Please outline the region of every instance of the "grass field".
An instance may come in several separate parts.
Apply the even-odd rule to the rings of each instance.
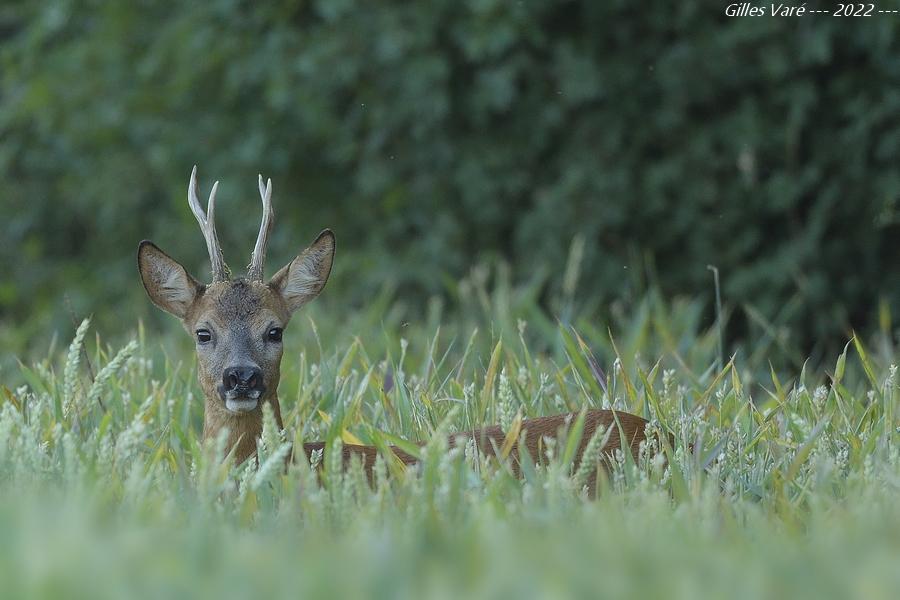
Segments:
[[[697,301],[664,302],[652,294],[606,325],[569,316],[564,325],[544,317],[525,293],[477,290],[448,317],[437,304],[420,320],[409,319],[403,306],[387,296],[347,315],[317,307],[297,316],[289,331],[280,394],[286,431],[268,426],[261,442],[259,465],[231,465],[219,443],[203,447],[198,438],[203,415],[188,340],[173,321],[164,337],[138,330],[132,342],[109,347],[84,323],[68,347],[51,347],[46,360],[3,374],[8,387],[0,388],[0,580],[4,597],[347,597],[414,598],[435,597],[896,598],[900,587],[900,415],[894,352],[889,336],[850,340],[845,351],[824,363],[770,370],[768,358],[779,343],[774,336],[737,351],[734,359],[718,349],[718,330]],[[636,463],[619,454],[593,501],[570,470],[572,439],[560,439],[549,467],[527,470],[523,481],[511,476],[508,465],[481,462],[468,451],[446,449],[445,432],[497,422],[509,427],[517,418],[579,410],[584,407],[617,407],[646,417],[674,436],[675,445],[656,458],[649,447]],[[356,468],[344,473],[327,459],[320,486],[309,464],[279,468],[291,441],[393,442],[397,439],[426,440],[421,471],[402,471],[387,459],[379,462],[374,488]]]

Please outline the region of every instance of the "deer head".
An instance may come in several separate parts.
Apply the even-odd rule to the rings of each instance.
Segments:
[[[212,282],[201,284],[179,263],[149,241],[141,241],[137,256],[139,272],[146,291],[156,306],[180,319],[184,327],[195,339],[199,379],[205,398],[204,437],[215,435],[222,427],[229,430],[229,447],[237,445],[236,458],[240,462],[255,452],[256,439],[262,431],[262,403],[270,402],[279,423],[282,427],[277,391],[282,353],[282,333],[294,312],[319,294],[326,284],[333,263],[335,240],[331,230],[323,230],[311,245],[275,274],[268,282],[264,282],[264,266],[268,236],[273,224],[271,179],[265,184],[259,176],[259,191],[263,206],[262,221],[246,277],[232,278],[221,251],[215,228],[215,200],[218,182],[212,186],[205,214],[197,197],[196,167],[193,168],[188,191],[188,202],[204,236],[212,265]]]

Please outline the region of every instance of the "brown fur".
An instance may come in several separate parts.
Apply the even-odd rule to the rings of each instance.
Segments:
[[[637,459],[640,444],[645,438],[646,420],[630,413],[608,410],[590,410],[585,413],[584,428],[574,459],[573,469],[578,469],[586,446],[599,427],[605,432],[612,428],[609,438],[600,453],[607,455],[624,446]],[[547,459],[544,444],[546,438],[556,438],[562,432],[564,442],[569,426],[577,419],[578,413],[566,413],[556,415],[527,419],[522,422],[521,429],[528,454],[535,463],[544,464]],[[480,453],[493,457],[502,448],[506,435],[498,425],[485,428],[452,434],[449,441],[451,446],[465,444],[469,438],[473,438]],[[342,445],[342,455],[345,466],[355,457],[361,460],[367,476],[371,479],[378,451],[374,446],[356,445]],[[509,455],[514,475],[520,476],[519,447],[518,442],[513,445]],[[391,450],[405,465],[413,465],[418,461],[415,457],[392,445]],[[304,452],[308,461],[314,451],[326,451],[324,442],[304,443]],[[587,483],[588,490],[594,491],[597,471],[592,471]],[[605,467],[607,462],[601,461],[601,465]],[[557,452],[563,451],[558,445]],[[620,434],[620,426],[625,439]]]

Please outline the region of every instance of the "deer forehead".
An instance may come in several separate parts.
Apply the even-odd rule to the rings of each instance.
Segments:
[[[260,282],[239,279],[234,281],[218,282],[207,286],[203,293],[197,298],[189,320],[195,325],[204,320],[210,321],[222,328],[243,328],[248,326],[255,329],[266,327],[274,320],[280,326],[284,326],[289,318],[289,312],[281,296],[266,285]]]

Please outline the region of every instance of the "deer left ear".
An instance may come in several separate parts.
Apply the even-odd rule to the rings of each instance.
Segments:
[[[145,240],[140,243],[137,257],[139,270],[142,282],[151,300],[156,306],[180,319],[185,317],[191,305],[200,292],[202,287],[186,270],[183,266],[160,249],[150,241]]]
[[[292,313],[316,297],[325,286],[331,271],[335,249],[335,238],[330,229],[323,230],[312,244],[273,276],[269,283],[270,287],[279,292]]]

